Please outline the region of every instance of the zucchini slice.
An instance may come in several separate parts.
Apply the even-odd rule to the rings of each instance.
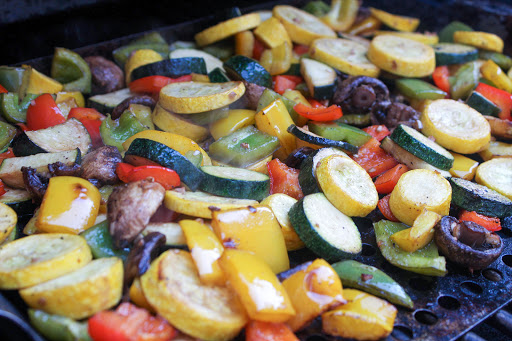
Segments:
[[[181,58],[192,57],[203,58],[205,62],[207,71],[208,74],[214,70],[214,69],[219,68],[223,71],[222,65],[222,61],[216,57],[206,52],[200,50],[194,49],[177,49],[169,53],[169,57],[171,60]]]
[[[301,73],[308,87],[310,93],[315,99],[320,100],[331,99],[336,89],[337,79],[336,71],[331,67],[325,64],[312,59],[302,58],[300,63],[301,67]]]
[[[230,81],[230,80],[223,69],[224,68],[216,68],[207,74],[211,83],[222,83]]]
[[[135,94],[131,93],[129,88],[123,88],[125,89],[118,90],[110,93],[98,95],[93,96],[88,99],[87,104],[88,107],[93,108],[104,114],[108,114],[112,112],[116,106],[126,99],[134,95]]]
[[[32,202],[32,198],[29,192],[21,189],[5,188],[6,192],[0,198],[0,202],[7,205],[13,209],[18,215],[33,214],[35,208],[38,206]]]
[[[258,26],[262,22],[259,13],[250,13],[245,15],[235,17],[212,26],[196,34],[194,38],[199,46],[205,46],[222,40],[243,31],[250,30]]]
[[[504,43],[502,39],[498,36],[494,34],[485,32],[473,31],[455,31],[453,35],[453,39],[455,43],[458,43],[472,46],[483,49],[501,53],[503,51]]]
[[[182,57],[184,58],[168,59],[140,66],[134,69],[131,74],[131,81],[142,78],[155,75],[159,75],[174,78],[176,78],[193,73],[207,75],[207,70],[205,61],[203,58],[195,57]]]
[[[384,150],[390,154],[399,162],[405,165],[411,169],[428,169],[439,172],[442,176],[446,178],[451,177],[451,174],[448,172],[440,169],[417,157],[401,147],[393,141],[388,137],[385,137],[381,142],[381,146]]]
[[[209,132],[207,128],[194,123],[189,120],[187,116],[176,114],[165,109],[159,104],[157,104],[151,115],[154,124],[160,129],[166,132],[182,135],[196,142],[202,142],[209,136]]]
[[[18,221],[18,217],[15,211],[10,207],[5,204],[0,203],[0,245],[9,238],[14,230],[16,230],[16,226]]]
[[[453,165],[454,159],[451,153],[413,128],[400,124],[394,130],[390,137],[391,139],[401,147],[419,158],[438,168],[445,170],[450,170]]]
[[[323,193],[314,193],[306,196],[295,204],[289,211],[289,218],[293,227],[301,239],[309,249],[319,256],[329,261],[337,261],[344,258],[351,258],[358,254],[362,249],[362,244],[360,234],[356,225],[351,218],[340,212],[337,208],[333,206]]]
[[[506,216],[512,215],[512,201],[498,192],[483,185],[459,178],[451,178],[449,180],[452,187],[452,203],[468,211],[475,211],[478,213],[488,216],[502,218]]]
[[[220,166],[204,166],[200,169],[206,174],[199,188],[205,192],[224,197],[259,200],[259,201],[268,196],[270,188],[270,180],[269,176],[261,173],[241,168]]]
[[[459,44],[445,43],[440,43],[433,46],[435,54],[436,62],[436,66],[444,65],[461,64],[478,59],[478,50],[474,47],[466,45]]]
[[[0,179],[7,185],[11,187],[25,189],[21,167],[31,167],[36,169],[38,173],[48,174],[48,165],[57,162],[62,162],[64,165],[71,166],[76,163],[79,164],[81,161],[81,155],[80,151],[77,147],[75,150],[71,150],[53,153],[43,153],[21,157],[17,157],[5,159],[0,166]]]
[[[137,138],[131,142],[131,143],[125,154],[125,159],[131,156],[142,157],[165,167],[175,170],[180,177],[181,181],[191,189],[196,190],[204,179],[204,173],[185,157],[177,151],[159,142],[142,138]]]
[[[333,147],[341,149],[349,153],[354,154],[358,152],[359,148],[349,143],[342,141],[337,141],[325,138],[308,131],[295,125],[290,125],[287,130],[287,131],[295,136],[299,139],[306,142],[316,145],[328,147]]]
[[[44,129],[30,131],[26,131],[21,134],[13,141],[12,146],[14,154],[18,156],[26,156],[41,153],[53,153],[72,150],[79,148],[82,155],[86,154],[92,146],[91,138],[87,130],[81,122],[75,118],[71,118],[60,124]]]
[[[487,161],[479,165],[476,172],[475,179],[478,183],[486,186],[490,188],[512,200],[512,158],[507,157],[505,158],[498,158]]]
[[[492,102],[479,93],[480,92],[473,91],[470,95],[466,100],[466,104],[476,110],[483,115],[485,115],[497,117],[501,110],[501,109]]]
[[[272,83],[272,79],[270,73],[259,63],[255,60],[251,58],[245,56],[239,55],[235,55],[230,58],[224,62],[223,66],[226,71],[227,75],[231,78],[237,80],[243,80],[249,83],[252,83],[269,88],[271,87]]]

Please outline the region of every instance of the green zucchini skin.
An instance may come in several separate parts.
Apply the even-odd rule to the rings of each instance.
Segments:
[[[452,204],[453,204],[468,211],[475,211],[480,214],[488,216],[501,218],[512,215],[512,201],[506,197],[482,185],[466,180],[459,178],[451,178],[449,179],[452,189]]]
[[[304,195],[307,195],[320,192],[316,179],[313,172],[313,157],[318,153],[318,149],[310,155],[302,162],[298,178],[299,184],[301,188]]]
[[[454,160],[453,156],[443,149],[443,147],[439,146],[439,150],[444,150],[446,155],[445,156],[420,140],[415,136],[411,135],[412,128],[406,128],[406,126],[399,124],[390,136],[391,140],[407,151],[435,167],[445,170],[449,170],[452,168]],[[417,133],[425,136],[419,132]],[[428,139],[426,136],[424,140]]]
[[[287,131],[303,141],[317,145],[328,147],[333,147],[341,149],[352,154],[356,154],[358,152],[359,148],[349,143],[342,141],[337,141],[325,138],[311,133],[304,130],[300,128],[295,125],[290,125],[287,130]]]
[[[466,104],[479,112],[483,115],[487,115],[497,117],[501,110],[501,109],[492,102],[479,93],[474,90],[467,99]]]
[[[270,187],[270,179],[267,175],[265,180],[262,179],[258,180],[250,177],[265,178],[263,174],[248,170],[237,168],[218,166],[205,166],[201,168],[205,175],[204,179],[199,187],[200,190],[212,194],[225,197],[244,199],[251,199],[260,201],[269,195]],[[240,173],[240,177],[238,178],[233,177],[228,174],[231,169],[233,169]],[[226,176],[219,176],[213,173],[222,171],[223,167],[226,171]]]
[[[14,139],[11,143],[11,145],[13,152],[16,156],[25,156],[42,153],[46,153],[47,151],[31,141],[29,137],[23,132],[14,138]]]
[[[92,96],[87,101],[87,107],[93,108],[106,115],[112,112],[117,105],[118,105],[124,100],[132,96],[133,95],[128,88],[118,90],[110,93]]]
[[[476,48],[469,46],[460,44],[448,43],[441,43],[434,45],[434,48],[436,61],[436,65],[446,65],[461,64],[478,59],[478,51]]]
[[[207,74],[210,80],[210,82],[215,83],[221,83],[231,81],[222,69],[217,67]]]
[[[270,73],[260,64],[255,60],[251,58],[245,56],[239,55],[235,55],[224,62],[223,65],[224,68],[229,77],[235,80],[242,80],[269,88],[271,87],[272,83],[272,79]]]
[[[9,189],[5,194],[0,197],[0,202],[5,204],[12,208],[19,216],[31,214],[32,215],[37,206],[32,200],[30,193],[24,190],[18,189]]]
[[[184,183],[193,191],[197,190],[206,175],[184,156],[177,151],[161,143],[147,139],[138,139],[133,140],[125,154],[126,157],[131,155],[143,157],[160,165],[175,170],[178,174],[182,182]]]
[[[182,58],[168,59],[140,66],[134,69],[131,74],[132,81],[138,79],[154,75],[158,75],[175,78],[193,73],[208,75],[207,74],[206,64],[203,58],[195,57],[186,57]]]

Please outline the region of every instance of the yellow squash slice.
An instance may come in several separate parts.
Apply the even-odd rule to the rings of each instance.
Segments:
[[[247,30],[247,31],[240,32],[235,35],[235,55],[242,55],[251,58],[253,57],[254,44],[255,40],[254,35],[252,31]]]
[[[160,92],[159,103],[165,109],[178,114],[188,114],[204,112],[220,108],[228,105],[239,99],[245,92],[245,87],[243,83],[238,81],[232,81],[234,82],[216,83],[192,82],[178,82],[169,84],[162,88]]]
[[[310,57],[331,66],[332,67],[350,75],[362,75],[372,77],[377,77],[380,71],[378,67],[368,60],[366,56],[368,49],[365,45],[348,39],[335,38],[333,39],[319,39],[314,41],[310,50]]]
[[[257,12],[248,14],[233,18],[210,27],[196,34],[195,39],[199,46],[203,46],[211,44],[229,37],[236,34],[236,33],[252,29],[258,26],[261,22],[261,17]]]
[[[494,61],[489,59],[479,68],[484,78],[492,82],[497,88],[502,89],[508,92],[512,92],[512,80],[507,75]]]
[[[417,18],[396,15],[371,7],[370,10],[371,14],[382,22],[386,25],[398,31],[411,32],[415,31],[421,21]]]
[[[140,66],[156,62],[164,60],[160,54],[153,50],[149,49],[141,49],[135,51],[128,59],[126,63],[124,68],[127,87],[131,81],[131,72],[136,68]]]
[[[507,197],[512,200],[512,158],[496,158],[483,163],[477,168],[475,179],[478,183],[486,186]]]
[[[368,50],[368,59],[378,67],[393,74],[406,77],[424,77],[432,74],[435,68],[435,54],[433,48],[420,42],[406,38],[390,35],[381,35],[373,39]]]
[[[453,35],[453,39],[455,43],[457,43],[474,46],[482,49],[494,51],[501,53],[503,51],[504,43],[502,39],[498,36],[494,34],[485,32],[475,31],[456,31]]]
[[[439,38],[437,34],[433,33],[406,32],[394,31],[384,31],[378,30],[374,32],[375,36],[385,35],[389,35],[396,36],[413,40],[420,42],[424,44],[431,45],[437,44],[439,42]]]
[[[157,313],[166,319],[174,326],[185,333],[202,340],[229,340],[235,337],[248,321],[243,307],[234,293],[225,287],[217,286],[208,286],[201,283],[193,260],[189,252],[178,250],[169,250],[160,255],[152,264],[148,271],[141,278],[141,285],[147,301],[153,306]]]
[[[402,230],[391,235],[390,239],[402,249],[408,252],[414,252],[424,247],[431,242],[434,236],[434,227],[441,218],[440,214],[423,209],[419,216],[415,219],[412,227]]]
[[[152,113],[152,119],[154,124],[163,131],[182,135],[196,142],[203,142],[209,135],[208,128],[195,124],[183,117],[166,110],[157,104]]]
[[[91,251],[84,238],[75,235],[67,234],[38,234],[22,238],[7,244],[0,249],[0,289],[18,289],[27,287],[47,281],[60,276],[84,266],[92,259]]]
[[[512,158],[512,144],[502,142],[498,141],[491,141],[486,149],[479,153],[483,160],[486,161],[495,158],[505,157]]]
[[[287,31],[292,41],[298,44],[309,45],[316,39],[327,37],[336,37],[336,33],[327,25],[318,18],[304,11],[292,6],[284,5],[278,5],[273,8],[273,15],[280,20]]]
[[[0,243],[7,239],[16,226],[18,218],[16,212],[10,207],[3,203],[0,203]]]
[[[277,18],[271,17],[265,21],[260,24],[254,31],[254,35],[267,46],[270,48],[276,47],[286,42],[290,46],[292,46],[292,42],[285,28]]]
[[[477,111],[463,103],[449,99],[440,99],[432,102],[426,107],[421,117],[421,121],[423,125],[422,131],[424,135],[433,137],[438,144],[457,153],[468,154],[478,152],[486,148],[490,140],[490,126],[486,119]]]
[[[42,310],[52,314],[60,315],[76,319],[81,319],[91,316],[97,312],[113,307],[118,303],[122,295],[123,281],[123,263],[121,259],[114,257],[109,258],[100,258],[92,261],[82,268],[46,282],[27,288],[20,290],[20,295],[25,302],[32,308]]]

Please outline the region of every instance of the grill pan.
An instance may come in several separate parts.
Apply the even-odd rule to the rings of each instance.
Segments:
[[[354,259],[381,269],[403,286],[414,302],[414,309],[410,310],[399,306],[394,331],[386,340],[486,340],[512,340],[512,319],[509,311],[512,305],[512,230],[503,230],[498,232],[505,245],[502,255],[486,269],[471,273],[447,261],[448,276],[442,277],[428,277],[403,270],[389,264],[381,255],[377,247],[371,221],[364,218],[355,218],[363,240],[363,252]],[[485,1],[460,0],[452,1],[418,0],[414,1],[394,0],[371,1],[365,0],[363,5],[379,8],[397,14],[417,17],[422,20],[418,31],[436,31],[453,20],[459,20],[478,30],[495,33],[505,40],[505,54],[512,55],[512,6]],[[27,322],[26,306],[15,291],[0,292],[0,339],[5,341],[16,340],[45,341]],[[169,42],[176,40],[192,40],[195,33],[219,21],[219,15],[206,17],[156,30]],[[82,56],[99,55],[111,58],[111,51],[142,35],[140,33],[77,49]],[[324,335],[321,331],[321,322],[317,319],[305,330],[297,334],[302,341],[331,341],[343,339]],[[31,65],[46,74],[50,71],[51,55],[19,63]],[[317,257],[308,250],[290,252],[291,267]],[[270,2],[246,8],[243,12],[272,8],[278,2]],[[279,1],[279,4],[304,5],[307,1]]]

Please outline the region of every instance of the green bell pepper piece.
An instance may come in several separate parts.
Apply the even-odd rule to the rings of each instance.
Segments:
[[[129,248],[125,248],[120,250],[114,248],[112,238],[109,232],[108,221],[103,221],[80,233],[81,236],[84,237],[91,250],[92,254],[94,258],[114,257],[118,257],[124,261],[128,255],[129,251]]]
[[[143,36],[132,41],[129,45],[144,44],[167,44],[166,40],[165,40],[159,32],[154,31],[143,35]]]
[[[79,91],[85,94],[91,93],[91,78],[92,78],[90,69],[86,61],[77,53],[64,48],[56,48],[55,51],[52,62],[51,71],[51,77],[63,84],[63,91]]]
[[[394,244],[390,239],[391,235],[404,229],[409,228],[406,224],[398,223],[382,220],[373,224],[375,232],[377,243],[384,258],[393,265],[409,271],[431,276],[443,276],[447,274],[445,257],[439,256],[438,249],[434,241],[432,241],[426,246],[416,251],[411,253],[403,250]]]
[[[102,140],[105,145],[109,145],[117,147],[120,152],[124,151],[122,144],[125,140],[139,132],[148,129],[145,125],[139,121],[134,113],[128,110],[127,110],[116,120],[112,120],[109,114],[103,121],[100,127],[100,133]]]
[[[371,135],[360,129],[347,124],[338,122],[328,123],[323,123],[310,121],[308,124],[310,131],[316,134],[332,140],[339,141],[344,141],[356,146],[361,146],[367,142],[371,139]]]
[[[405,79],[400,79],[395,82],[397,89],[404,95],[410,98],[421,100],[427,99],[432,100],[441,99],[446,97],[447,93],[431,84],[419,79],[407,79],[403,78]]]
[[[6,122],[0,121],[0,150],[2,150],[8,146],[16,135],[17,130],[16,129],[16,128]]]
[[[28,309],[28,314],[30,322],[42,335],[50,341],[92,341],[88,333],[88,322],[79,322],[67,317],[47,313],[41,310]]]
[[[478,55],[479,55],[479,59],[485,60],[489,60],[489,59],[495,62],[503,71],[507,71],[512,68],[512,58],[503,54],[496,52],[485,50],[479,50]]]
[[[0,66],[0,83],[7,91],[17,93],[20,98],[23,98],[26,92],[28,86],[31,70],[29,67],[20,67]]]
[[[277,99],[281,99],[282,100],[290,115],[295,124],[299,126],[303,126],[307,120],[306,120],[296,112],[293,108],[297,103],[294,101],[289,99],[270,89],[266,88],[263,92],[258,102],[256,112],[260,111],[264,108],[269,105]]]
[[[2,115],[8,122],[13,123],[26,123],[26,112],[32,100],[33,100],[39,96],[39,94],[27,94],[20,103],[19,99],[19,95],[17,93],[9,92],[0,95],[0,111]]]
[[[452,78],[450,76],[450,94],[452,98],[456,100],[460,99],[464,99],[468,97],[471,92],[475,89],[478,84],[480,72],[475,62],[468,62],[459,68]]]
[[[317,17],[322,17],[324,16],[330,11],[331,7],[323,1],[318,0],[316,1],[311,1],[306,4],[302,9],[307,12]]]
[[[393,303],[401,305],[413,309],[413,303],[410,297],[400,285],[389,276],[382,271],[372,266],[360,263],[353,260],[344,260],[331,265],[342,280],[343,287],[349,287],[362,290],[369,293],[385,299]]]
[[[254,163],[272,154],[280,145],[278,139],[260,131],[252,125],[236,131],[229,135],[222,137],[210,145],[209,150],[210,156],[214,159],[238,167],[244,167]]]
[[[127,111],[133,113],[138,121],[143,125],[146,129],[155,130],[155,127],[152,118],[151,119],[152,112],[151,108],[147,106],[138,104],[131,104],[127,110],[125,112]]]

